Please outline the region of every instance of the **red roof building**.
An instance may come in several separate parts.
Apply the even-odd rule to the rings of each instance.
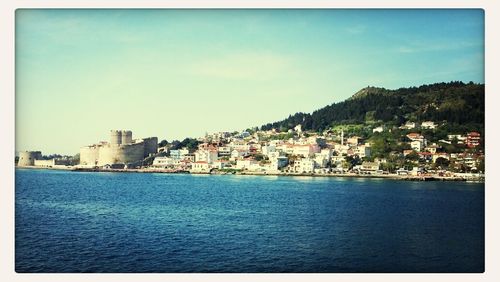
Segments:
[[[478,146],[480,145],[480,141],[481,137],[480,133],[476,132],[471,132],[467,134],[466,145],[471,148],[474,147]]]

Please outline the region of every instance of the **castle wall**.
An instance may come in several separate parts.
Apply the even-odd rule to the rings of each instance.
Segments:
[[[87,147],[82,147],[80,150],[80,164],[83,165],[90,165],[95,166],[99,158],[99,146],[85,146]]]
[[[40,159],[41,159],[42,155],[40,151],[22,151],[24,152],[19,152],[19,157],[18,166],[34,166],[35,164],[35,160]]]
[[[145,138],[143,139],[144,145],[144,157],[150,156],[148,155],[150,154],[156,154],[158,150],[158,138],[156,137],[148,137],[150,138]]]
[[[124,152],[123,161],[124,164],[133,163],[138,161],[142,161],[144,158],[144,144],[133,144],[124,146],[123,151]]]
[[[51,167],[55,165],[55,159],[51,159],[47,160],[35,160],[34,164],[35,166],[44,167]]]
[[[98,165],[101,166],[108,164],[115,164],[120,163],[125,164],[132,163],[143,160],[144,152],[144,145],[141,141],[141,143],[132,144],[128,145],[112,145],[102,146],[99,150],[99,154]]]

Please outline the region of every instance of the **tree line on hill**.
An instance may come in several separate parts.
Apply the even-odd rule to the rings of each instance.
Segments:
[[[186,138],[181,141],[177,140],[173,140],[172,142],[168,142],[167,140],[163,140],[159,142],[159,147],[164,147],[168,145],[170,150],[176,150],[184,148],[188,148],[190,152],[192,152],[197,149],[197,148],[200,143],[197,139],[193,138]]]
[[[372,124],[399,125],[409,121],[421,122],[429,120],[439,123],[447,123],[451,127],[464,127],[475,128],[479,131],[484,131],[484,124],[485,92],[484,84],[478,84],[471,82],[466,84],[460,81],[454,81],[446,83],[438,83],[416,87],[402,88],[395,90],[390,90],[382,88],[370,87],[364,88],[347,100],[329,105],[311,113],[296,113],[281,121],[261,125],[260,130],[269,130],[274,128],[284,132],[300,124],[303,130],[322,131],[336,125],[343,124]]]

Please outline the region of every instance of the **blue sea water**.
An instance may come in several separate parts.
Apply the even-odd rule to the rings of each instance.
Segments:
[[[390,180],[345,178],[167,174],[117,173],[89,173],[47,170],[16,169],[15,228],[15,266],[17,272],[120,272],[242,272],[246,273],[265,272],[484,272],[484,184],[457,182],[410,182]]]

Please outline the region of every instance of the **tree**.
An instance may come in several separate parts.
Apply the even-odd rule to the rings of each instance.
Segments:
[[[180,141],[176,140],[172,141],[170,149],[172,150],[176,150],[181,149],[185,147],[187,147],[190,152],[196,150],[200,142],[196,139],[192,138],[185,138],[184,140]]]
[[[167,140],[163,140],[157,145],[160,147],[166,147],[164,146],[168,145],[168,141]]]
[[[438,157],[435,162],[436,167],[440,167],[441,169],[445,169],[449,167],[450,161],[447,159],[442,157]]]
[[[73,165],[78,165],[80,162],[80,153],[78,153],[74,155],[70,160],[70,164]]]
[[[170,145],[171,145],[170,148],[172,150],[176,150],[180,148],[180,146],[181,142],[179,140],[175,140],[173,141],[172,141]]]
[[[485,171],[485,161],[484,159],[480,159],[478,164],[477,167],[478,171],[484,173]]]
[[[409,161],[413,161],[411,162],[417,161],[419,160],[419,156],[417,152],[414,151],[409,154],[405,156],[405,159]]]
[[[256,154],[255,156],[254,154],[254,159],[257,161],[261,161],[265,159],[265,156],[261,154]]]
[[[360,165],[361,163],[361,161],[359,157],[357,156],[346,156],[345,159],[345,163],[343,165],[344,168],[346,168],[350,169],[357,165]]]
[[[388,171],[392,173],[395,171],[396,171],[396,167],[397,167],[396,163],[392,162],[387,162],[385,163],[381,163],[380,165],[380,169],[384,171]]]

